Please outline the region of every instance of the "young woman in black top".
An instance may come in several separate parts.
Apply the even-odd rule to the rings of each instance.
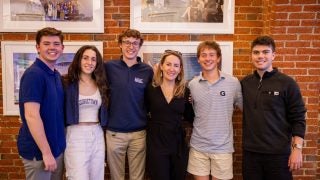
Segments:
[[[185,179],[187,163],[188,161],[188,147],[185,141],[185,132],[182,126],[182,119],[189,120],[193,118],[193,113],[192,106],[188,100],[190,92],[186,87],[184,76],[182,60],[182,55],[180,52],[171,50],[166,50],[163,54],[160,61],[159,66],[155,71],[153,82],[149,86],[146,93],[147,105],[151,119],[148,121],[147,138],[147,167],[152,180],[164,180],[181,180]]]

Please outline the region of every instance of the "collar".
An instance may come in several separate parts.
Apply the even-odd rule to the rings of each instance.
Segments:
[[[52,71],[43,61],[38,58],[36,58],[35,63],[34,61],[35,65],[36,65],[42,69],[46,72],[52,75],[54,75],[54,74],[56,70]]]
[[[137,56],[137,64],[141,64],[142,62],[142,61],[141,57]],[[121,62],[123,62],[126,66],[126,64],[123,59],[123,55],[121,55],[120,58]]]
[[[226,78],[226,74],[221,71],[217,71],[219,72],[219,78],[217,82],[221,80],[224,80]],[[203,73],[201,72],[200,72],[199,77],[199,82],[204,81],[208,81],[203,77]]]
[[[257,71],[256,69],[254,72],[254,74],[257,78],[262,79],[264,79],[272,76],[276,73],[278,72],[278,68],[274,67],[272,71],[268,72],[269,71],[264,72],[263,76],[262,77],[262,78],[260,76]]]

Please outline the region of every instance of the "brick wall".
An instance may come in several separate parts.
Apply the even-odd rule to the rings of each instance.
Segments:
[[[320,108],[319,98],[320,78],[320,0],[235,0],[235,31],[234,35],[192,34],[144,34],[145,41],[200,41],[205,40],[234,41],[234,74],[240,79],[244,76],[252,72],[253,68],[250,61],[250,42],[257,36],[263,34],[268,34],[275,38],[277,47],[277,55],[274,65],[278,67],[282,71],[293,77],[299,83],[308,110],[307,115],[307,133],[305,139],[305,147],[303,151],[303,157],[304,163],[302,169],[294,173],[296,179],[320,179],[320,137],[319,139],[320,116],[319,112]],[[117,46],[116,40],[118,34],[129,26],[130,13],[129,0],[105,0],[105,30],[103,34],[66,34],[66,41],[91,41],[98,40],[104,42],[104,58],[107,59],[119,57],[120,50]],[[0,90],[0,179],[24,179],[24,172],[22,163],[17,153],[16,144],[16,139],[20,123],[18,117],[9,117],[1,115],[3,111],[2,104],[2,87]],[[234,116],[235,146],[235,164],[234,162],[235,179],[241,179],[241,138],[242,134],[241,113],[237,111]],[[27,40],[34,41],[34,33],[13,33],[0,33],[0,40]]]

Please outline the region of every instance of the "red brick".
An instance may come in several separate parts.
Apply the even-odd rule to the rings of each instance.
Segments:
[[[316,4],[317,2],[317,0],[291,0],[291,3],[294,4]]]
[[[278,13],[282,12],[286,13],[291,12],[301,12],[302,10],[302,6],[294,6],[290,4],[291,5],[278,5],[273,7],[272,9],[273,11]]]
[[[292,13],[289,15],[289,19],[315,19],[316,15],[315,13]]]

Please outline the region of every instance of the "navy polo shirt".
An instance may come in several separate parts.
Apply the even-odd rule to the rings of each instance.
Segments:
[[[17,144],[19,153],[23,158],[31,160],[35,158],[38,160],[42,160],[42,154],[31,134],[27,125],[24,110],[24,103],[29,102],[35,102],[40,104],[40,114],[43,124],[46,136],[52,153],[54,157],[58,157],[65,149],[66,145],[64,127],[64,114],[63,110],[64,104],[64,94],[60,75],[58,71],[53,71],[43,62],[39,59],[36,60],[24,73],[20,81],[19,102],[20,113],[22,121],[22,124],[19,132]]]

